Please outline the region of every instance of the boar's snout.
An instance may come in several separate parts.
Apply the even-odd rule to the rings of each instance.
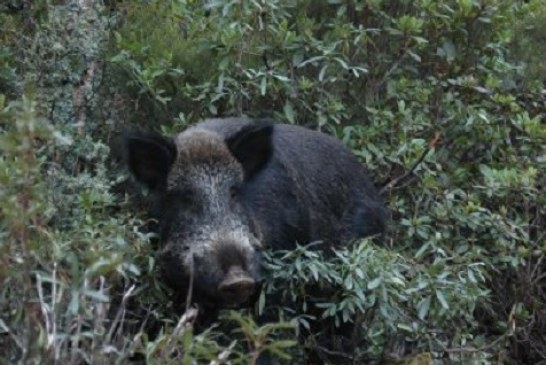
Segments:
[[[218,292],[222,300],[228,305],[236,305],[241,304],[247,301],[253,293],[255,289],[255,282],[240,266],[232,266],[218,286]]]

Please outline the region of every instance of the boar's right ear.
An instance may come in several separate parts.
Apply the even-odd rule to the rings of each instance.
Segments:
[[[137,132],[124,136],[125,158],[126,162],[130,171],[134,176],[136,180],[142,183],[151,190],[156,190],[164,188],[166,183],[168,174],[177,154],[176,147],[173,140],[159,135],[150,133],[146,134]]]
[[[249,179],[254,174],[264,167],[271,157],[273,149],[271,139],[274,125],[269,122],[261,122],[259,123],[251,124],[244,127],[234,135],[227,139],[226,143],[230,151],[237,160],[242,164],[245,176],[245,179]]]

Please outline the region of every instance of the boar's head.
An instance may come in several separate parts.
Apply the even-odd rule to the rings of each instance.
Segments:
[[[192,299],[200,303],[222,307],[236,306],[245,303],[254,292],[259,276],[260,256],[263,245],[261,232],[245,203],[242,192],[245,184],[266,165],[272,153],[271,138],[273,127],[270,123],[247,126],[227,139],[212,131],[196,128],[189,128],[173,139],[151,134],[134,134],[126,137],[125,144],[127,164],[135,179],[148,188],[154,201],[152,214],[158,219],[161,244],[158,265],[167,284],[180,294],[185,295],[191,291]]]

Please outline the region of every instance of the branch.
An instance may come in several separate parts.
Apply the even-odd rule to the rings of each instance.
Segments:
[[[421,164],[428,154],[430,150],[436,146],[439,141],[441,137],[441,132],[436,132],[434,137],[429,143],[427,147],[422,154],[408,171],[402,175],[392,180],[387,184],[380,189],[380,194],[384,194],[387,190],[391,190],[398,184],[402,181],[411,176],[417,167]]]

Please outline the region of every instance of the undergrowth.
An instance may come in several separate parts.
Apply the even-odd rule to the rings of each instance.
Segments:
[[[538,363],[546,358],[545,230],[546,138],[542,30],[546,12],[544,2],[421,0],[413,2],[363,1],[137,1],[10,1],[0,4],[0,362],[28,364],[136,364],[236,364],[320,362],[327,357],[340,363],[509,364]],[[204,329],[195,322],[199,307],[178,313],[156,270],[154,234],[143,208],[132,203],[127,173],[120,166],[119,134],[131,124],[172,134],[206,116],[273,116],[280,122],[299,124],[337,136],[362,160],[386,198],[393,219],[386,236],[352,243],[335,251],[321,250],[328,243],[312,243],[292,251],[267,252],[265,283],[255,308],[226,312]]]

